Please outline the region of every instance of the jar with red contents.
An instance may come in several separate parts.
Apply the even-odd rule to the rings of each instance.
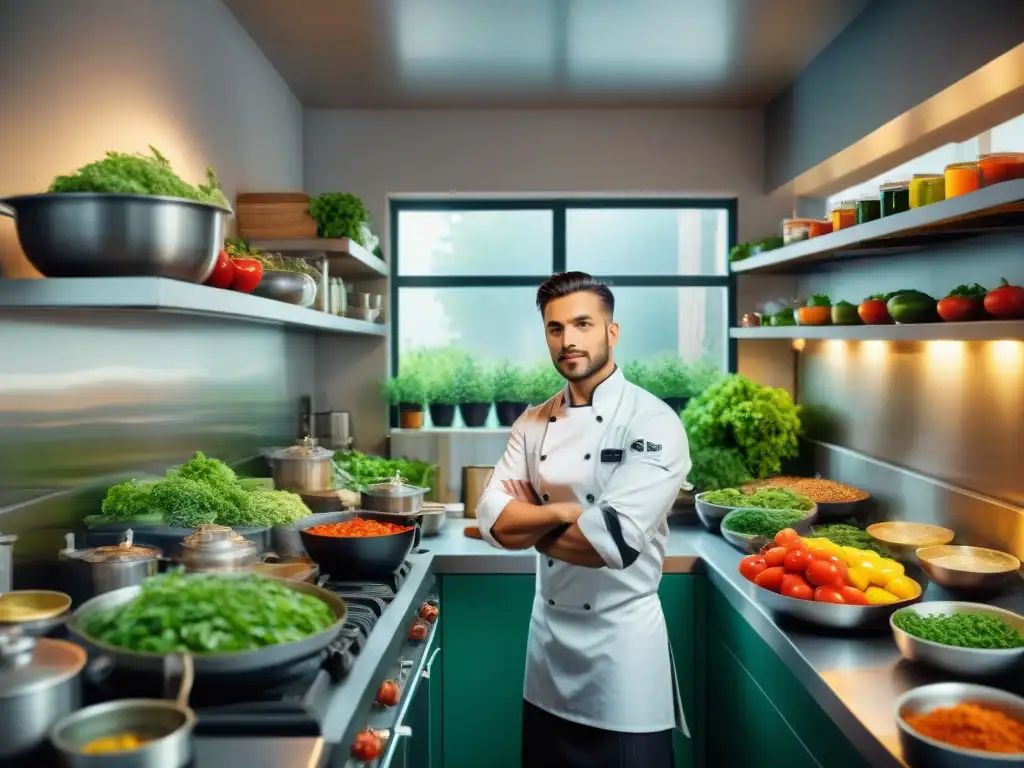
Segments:
[[[980,183],[982,187],[990,186],[997,183],[1024,178],[1024,153],[992,153],[980,155],[978,159],[978,165],[980,173]]]
[[[812,220],[809,224],[809,237],[815,237],[831,233],[833,230],[833,225],[831,220]]]
[[[833,231],[837,231],[843,229],[854,226],[857,222],[856,215],[856,201],[844,201],[839,203],[831,210],[830,215]]]

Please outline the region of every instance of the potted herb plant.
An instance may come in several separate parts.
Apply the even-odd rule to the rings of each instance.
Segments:
[[[529,404],[537,404],[546,401],[561,390],[565,386],[565,382],[550,360],[544,360],[535,364],[524,372],[524,394]]]
[[[452,370],[443,368],[433,371],[428,381],[427,390],[427,397],[431,422],[433,427],[451,427],[453,423],[458,399],[458,393],[456,389]]]
[[[468,427],[480,427],[485,424],[494,398],[494,391],[492,378],[488,371],[472,357],[466,357],[456,365],[453,377],[453,384],[463,422]]]
[[[399,414],[399,427],[406,429],[420,429],[423,425],[424,405],[427,395],[426,386],[421,371],[411,365],[407,370],[402,371],[396,376],[389,379],[385,382],[385,395],[391,405],[397,406]]]
[[[527,408],[529,403],[527,374],[522,367],[510,361],[506,360],[496,367],[493,378],[495,407],[499,425],[506,427],[511,426]]]

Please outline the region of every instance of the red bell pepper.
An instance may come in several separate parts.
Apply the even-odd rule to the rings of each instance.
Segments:
[[[230,288],[236,271],[234,263],[224,250],[220,250],[214,268],[209,277],[206,281],[206,285],[217,288],[225,289]]]
[[[257,259],[234,259],[235,272],[231,285],[231,289],[245,293],[251,293],[261,281],[263,272],[263,266]]]

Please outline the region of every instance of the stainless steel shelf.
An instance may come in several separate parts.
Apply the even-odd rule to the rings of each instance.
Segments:
[[[892,254],[969,236],[1024,226],[1024,179],[1002,183],[937,203],[799,242],[745,259],[731,265],[731,271],[737,274],[806,271],[819,261]]]
[[[388,265],[381,259],[353,240],[346,238],[335,239],[319,238],[304,238],[300,239],[249,240],[248,245],[270,253],[280,253],[315,261],[327,258],[331,275],[337,277],[353,279],[387,277],[389,273]]]
[[[119,278],[76,278],[0,279],[0,309],[68,309],[147,310],[228,318],[241,321],[274,324],[323,332],[384,337],[386,333],[386,325],[333,315],[273,300],[216,288],[164,278],[150,277],[123,277]]]
[[[972,322],[950,323],[945,322],[899,325],[848,325],[759,327],[751,328],[730,328],[730,338],[747,340],[810,339],[918,341],[943,340],[983,341],[988,340],[1024,340],[1024,321],[976,321]]]

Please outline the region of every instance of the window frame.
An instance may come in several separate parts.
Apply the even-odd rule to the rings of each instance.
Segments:
[[[737,243],[737,199],[724,197],[686,197],[512,198],[489,199],[467,197],[458,199],[444,198],[389,199],[390,284],[389,288],[390,344],[390,362],[392,375],[397,374],[399,366],[399,292],[401,288],[452,288],[537,286],[552,274],[566,270],[566,212],[570,209],[635,209],[640,210],[685,209],[723,210],[727,217],[727,249],[731,250]],[[441,213],[502,210],[544,210],[552,213],[552,261],[550,273],[543,275],[399,276],[400,255],[398,231],[400,214],[404,212],[430,212]],[[725,275],[631,275],[593,274],[596,278],[614,287],[724,287],[726,291],[726,326],[730,325],[735,317],[736,277],[728,267]],[[727,370],[734,374],[737,369],[737,340],[727,336]]]

